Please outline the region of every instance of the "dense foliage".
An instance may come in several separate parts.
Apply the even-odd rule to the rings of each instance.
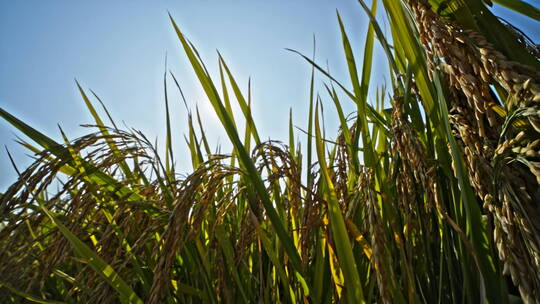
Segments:
[[[296,302],[305,303],[415,303],[540,302],[540,50],[515,28],[494,16],[489,9],[490,1],[472,0],[381,0],[389,22],[390,40],[376,21],[377,1],[369,8],[362,0],[358,1],[370,19],[362,62],[357,64],[343,21],[338,17],[350,79],[348,84],[340,83],[308,56],[298,54],[313,67],[305,148],[296,140],[291,117],[289,142],[261,141],[251,110],[250,93],[243,92],[223,58],[219,57],[219,77],[212,79],[196,50],[171,17],[171,22],[189,62],[233,145],[231,154],[212,154],[198,110],[189,117],[189,158],[173,153],[171,118],[166,97],[166,146],[163,154],[143,133],[118,128],[104,106],[107,124],[93,107],[98,96],[89,97],[79,85],[81,96],[95,120],[95,132],[75,140],[56,142],[0,108],[0,116],[34,141],[20,143],[35,153],[36,161],[19,174],[19,178],[0,198],[0,303],[27,301],[42,303],[197,303],[201,302],[252,303]],[[369,94],[374,41],[379,41],[389,62],[392,88]],[[322,98],[332,102],[339,117],[340,134],[330,137],[321,119]],[[521,1],[497,0],[502,4],[540,22],[540,10]],[[174,168],[179,156],[192,161],[193,173],[181,177]],[[327,79],[324,92],[315,92],[314,79],[317,74]],[[342,103],[352,101],[358,109],[348,117],[343,111]],[[233,116],[232,102],[237,101],[244,117]],[[180,89],[174,75],[165,75],[165,86],[172,81]],[[239,120],[245,120],[245,130],[236,127]]]

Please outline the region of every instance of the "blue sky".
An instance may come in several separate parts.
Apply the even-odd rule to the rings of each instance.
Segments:
[[[332,1],[297,0],[293,1],[210,1],[182,0],[130,1],[0,0],[0,106],[51,137],[60,140],[57,124],[61,125],[71,139],[89,132],[78,125],[93,122],[76,89],[74,77],[87,89],[91,88],[103,99],[116,120],[143,131],[151,138],[164,138],[163,77],[165,54],[168,53],[168,67],[176,74],[192,107],[198,105],[205,119],[212,142],[225,144],[226,139],[187,62],[167,17],[168,10],[198,49],[212,72],[216,73],[216,48],[220,51],[240,83],[246,88],[248,76],[252,78],[254,116],[263,137],[286,140],[289,107],[293,109],[295,124],[305,127],[308,95],[310,67],[297,56],[283,49],[290,48],[311,54],[313,34],[317,40],[317,58],[319,62],[328,61],[331,71],[341,79],[346,79],[345,68],[335,11],[340,11],[359,59],[367,26],[366,17],[357,2],[352,0]],[[174,90],[170,90],[172,106],[175,145],[179,154],[185,152],[183,136],[186,131],[186,112]],[[14,142],[17,130],[0,120],[0,144],[9,148],[21,169],[30,163],[25,151]],[[520,17],[496,6],[496,14],[504,16],[536,40],[540,40],[540,28],[538,23]],[[0,155],[0,191],[16,179],[3,146]],[[375,82],[382,83],[386,67],[383,58],[375,58]],[[328,121],[332,121],[331,107],[327,107]],[[179,164],[180,168],[189,168],[188,164]],[[353,107],[345,107],[350,112]]]

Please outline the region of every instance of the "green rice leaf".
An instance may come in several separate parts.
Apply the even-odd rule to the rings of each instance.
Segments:
[[[344,274],[345,280],[345,285],[347,292],[347,299],[349,303],[365,303],[361,283],[348,234],[343,217],[342,213],[339,206],[334,186],[326,162],[324,142],[321,136],[321,129],[319,119],[318,102],[315,109],[315,123],[316,147],[319,163],[324,179],[326,186],[328,201],[328,213],[330,218],[332,230],[340,266]]]
[[[514,11],[518,13],[529,17],[537,21],[540,21],[540,10],[538,7],[528,3],[522,0],[493,0],[494,2]]]
[[[0,288],[3,287],[7,289],[11,292],[31,302],[43,304],[63,304],[66,302],[62,302],[49,300],[42,299],[29,294],[16,289],[8,283],[0,281]]]
[[[254,164],[244,146],[240,140],[238,133],[231,120],[210,78],[196,56],[195,52],[184,36],[170,15],[170,19],[187,56],[202,86],[220,119],[222,124],[238,154],[239,161],[242,167],[246,172],[251,185],[261,200],[270,221],[285,249],[293,267],[299,272],[302,273],[301,261],[297,251],[291,238],[287,232],[270,199],[263,182]],[[255,202],[250,200],[253,209],[256,210]]]

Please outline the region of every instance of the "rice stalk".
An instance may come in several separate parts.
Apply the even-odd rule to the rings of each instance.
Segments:
[[[36,143],[20,142],[33,153],[34,162],[19,174],[19,179],[0,196],[0,296],[7,304],[28,301],[47,303],[141,303],[338,303],[478,303],[539,302],[540,277],[538,206],[540,195],[539,76],[534,64],[527,64],[535,53],[513,30],[495,35],[482,25],[490,20],[488,14],[475,15],[476,28],[467,15],[487,11],[483,3],[433,0],[436,11],[424,1],[381,1],[388,18],[391,41],[376,19],[377,1],[370,6],[358,1],[370,19],[362,64],[355,63],[354,44],[347,34],[346,21],[337,16],[351,89],[310,58],[298,53],[312,66],[306,148],[296,138],[291,109],[288,144],[274,140],[262,141],[262,129],[257,128],[252,111],[251,87],[244,93],[223,57],[218,54],[220,91],[198,52],[171,17],[171,22],[195,74],[234,146],[228,154],[212,153],[199,112],[188,111],[187,155],[175,155],[171,138],[176,117],[170,113],[166,96],[165,155],[141,131],[119,129],[99,97],[112,127],[108,127],[78,82],[81,95],[96,124],[88,135],[71,141],[61,129],[62,143],[57,142],[0,108],[0,115]],[[391,95],[382,87],[369,96],[375,37],[382,44],[390,69]],[[328,101],[339,117],[337,134],[330,134],[321,113]],[[186,174],[178,174],[174,161],[189,161],[194,169]],[[344,102],[353,101],[356,111],[346,116]],[[176,75],[165,74],[164,89],[170,76],[184,98]],[[329,82],[322,85],[327,96],[318,93],[318,76]],[[236,100],[243,114],[236,118],[231,108]],[[508,52],[508,45],[523,45],[517,52]],[[499,37],[515,37],[507,43],[500,43]],[[238,128],[243,118],[245,130]]]

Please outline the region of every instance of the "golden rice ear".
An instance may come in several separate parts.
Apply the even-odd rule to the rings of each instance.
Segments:
[[[536,89],[540,80],[540,74],[529,67],[508,60],[479,34],[471,31],[462,31],[455,25],[447,23],[434,13],[429,6],[419,1],[408,1],[415,14],[417,23],[432,69],[439,64],[429,52],[433,52],[440,57],[436,59],[444,62],[444,72],[448,74],[454,91],[461,92],[449,101],[458,113],[451,114],[450,121],[469,167],[469,176],[478,196],[484,200],[483,206],[493,214],[495,220],[496,244],[507,273],[511,275],[513,282],[517,285],[523,298],[535,301],[540,301],[540,266],[537,252],[528,249],[539,248],[538,240],[531,236],[540,233],[540,227],[526,218],[531,214],[536,215],[538,193],[534,193],[534,188],[540,186],[535,162],[527,162],[528,171],[517,165],[503,164],[501,169],[492,164],[502,162],[503,155],[518,154],[525,158],[536,157],[536,152],[528,146],[517,145],[525,136],[523,132],[497,146],[496,142],[502,134],[504,120],[508,117],[495,117],[492,109],[489,89],[490,81],[501,86],[509,93],[511,103],[505,105],[507,111],[520,107],[532,111],[538,101]],[[540,132],[540,119],[535,115],[526,115],[533,131]],[[502,206],[493,205],[492,195],[496,194]],[[489,123],[489,128],[484,127],[485,117]],[[499,186],[492,187],[495,179]],[[500,234],[501,229],[506,233]]]

